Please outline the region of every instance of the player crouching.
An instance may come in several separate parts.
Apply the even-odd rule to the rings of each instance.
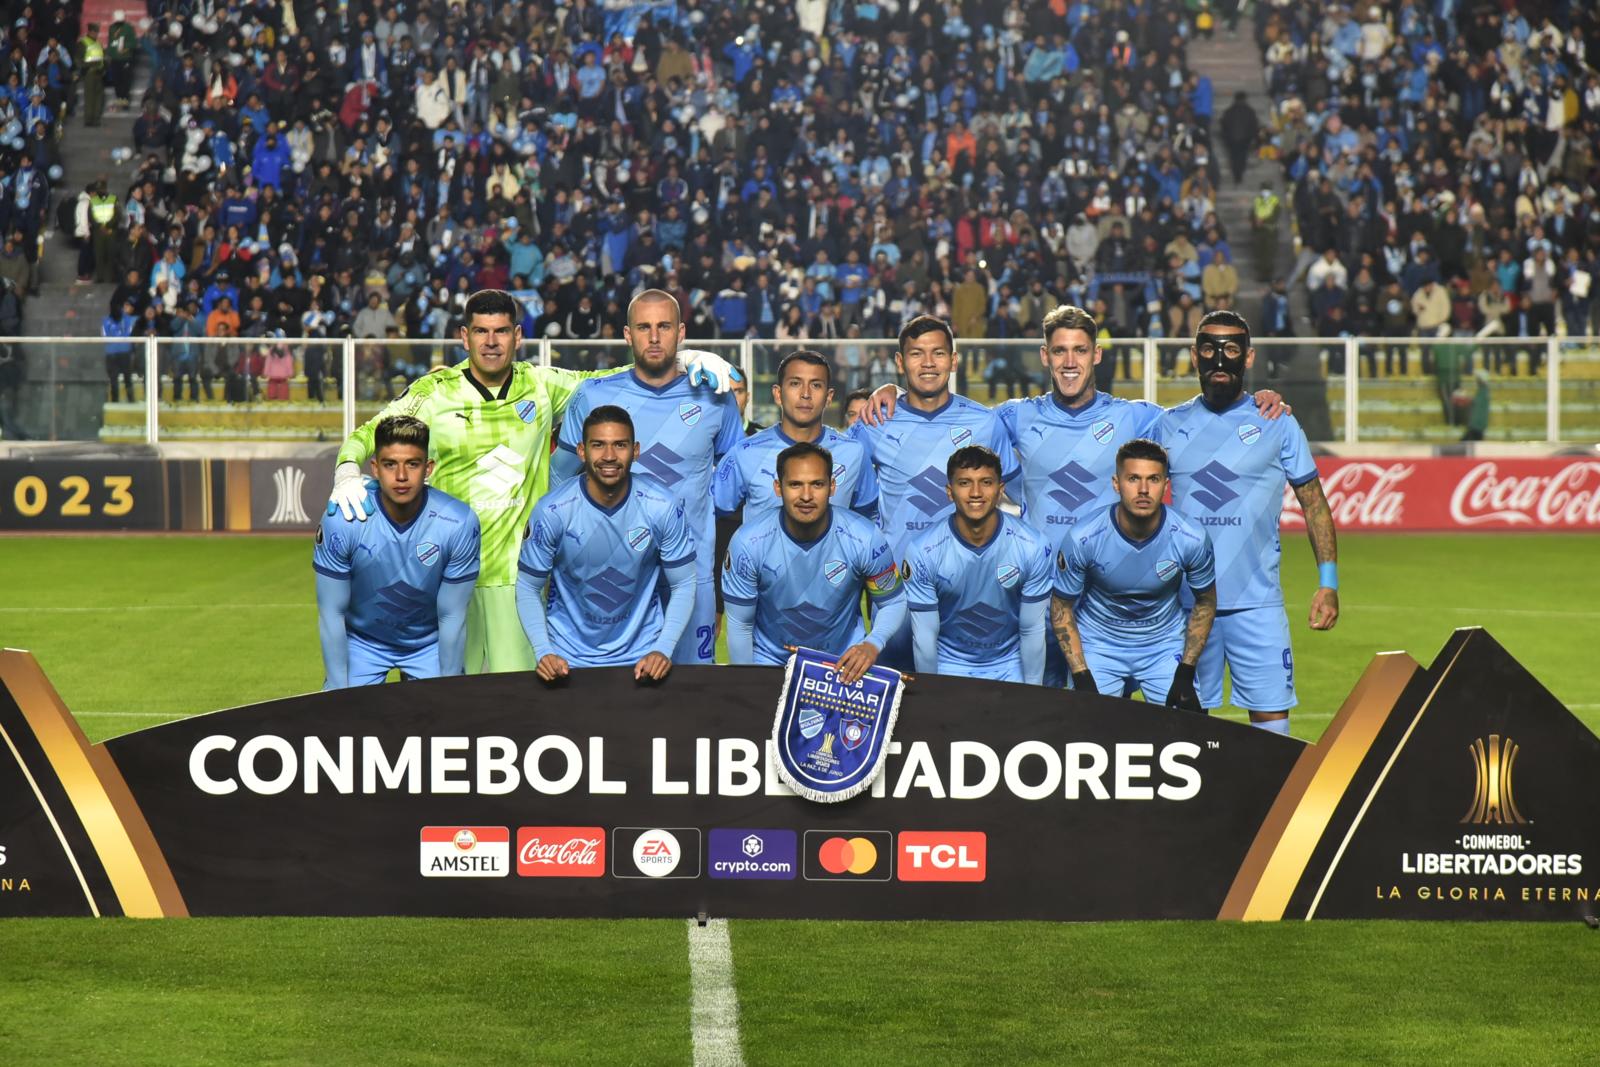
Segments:
[[[521,622],[536,656],[538,677],[549,683],[568,675],[571,667],[633,666],[635,679],[655,683],[670,673],[672,653],[689,622],[695,599],[695,546],[685,515],[685,504],[660,482],[631,470],[639,452],[632,418],[622,407],[601,404],[584,417],[578,453],[583,473],[548,493],[536,506],[521,550],[516,600]],[[546,609],[546,587],[553,582],[554,589]],[[667,588],[664,608],[661,593],[663,577]]]
[[[358,521],[336,514],[324,518],[318,529],[313,557],[319,615],[319,630],[326,677],[324,689],[381,683],[391,669],[399,669],[404,680],[463,674],[467,606],[479,573],[480,531],[478,516],[465,503],[425,484],[435,465],[429,458],[429,427],[409,416],[394,416],[377,424],[369,467],[378,484],[370,489],[365,513],[381,512],[385,522]]]
[[[1169,482],[1166,450],[1151,440],[1135,438],[1118,449],[1114,482],[1119,502],[1070,528],[1058,552],[1052,624],[1070,669],[1074,689],[1126,697],[1141,689],[1147,701],[1196,712],[1203,710],[1195,688],[1195,668],[1217,613],[1213,547],[1204,528],[1161,502]],[[1186,618],[1179,598],[1184,584],[1193,592],[1194,606]]]
[[[911,609],[914,657],[917,670],[970,677],[1041,684],[1045,660],[1045,616],[1052,585],[1051,552],[1046,539],[1028,524],[998,510],[1003,486],[1001,460],[991,449],[974,445],[954,451],[947,463],[947,490],[956,512],[913,539],[901,572]]]

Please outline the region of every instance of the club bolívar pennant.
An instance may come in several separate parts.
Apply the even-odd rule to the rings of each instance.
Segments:
[[[904,681],[898,671],[874,665],[852,686],[838,681],[835,656],[800,647],[789,657],[775,720],[773,736],[779,775],[796,793],[812,801],[826,803],[846,801],[868,788],[881,770],[899,710]]]

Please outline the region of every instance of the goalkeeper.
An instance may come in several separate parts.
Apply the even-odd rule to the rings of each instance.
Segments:
[[[533,670],[536,664],[516,611],[515,588],[520,540],[533,506],[547,490],[551,433],[582,379],[617,371],[579,372],[515,361],[522,340],[520,304],[503,290],[481,290],[468,300],[459,339],[469,355],[464,363],[436,369],[412,383],[405,392],[352,434],[339,451],[328,515],[340,510],[347,520],[366,520],[372,505],[362,467],[372,452],[376,424],[393,415],[411,415],[429,424],[434,472],[429,483],[468,503],[479,518],[482,534],[481,571],[468,608],[465,659],[467,673]],[[706,352],[679,351],[679,358],[693,384],[702,382],[720,392],[730,388],[735,370],[721,358]]]

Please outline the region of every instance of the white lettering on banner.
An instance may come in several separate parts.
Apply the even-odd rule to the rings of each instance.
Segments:
[[[544,795],[563,795],[585,787],[589,795],[626,795],[628,782],[605,778],[603,737],[588,737],[587,753],[574,738],[553,734],[537,737],[522,747],[506,736],[412,736],[388,742],[374,736],[352,737],[287,739],[266,733],[243,740],[227,735],[210,735],[195,743],[188,760],[191,783],[203,794],[223,797],[241,789],[262,796],[283,794],[298,785],[303,793],[372,794],[381,791],[436,795],[508,795],[523,787]],[[923,740],[902,745],[891,741],[883,774],[874,785],[874,796],[903,799],[918,791],[930,800],[973,800],[991,795],[999,786],[1020,799],[1037,802],[1057,795],[1065,800],[1186,801],[1199,795],[1203,778],[1195,764],[1203,749],[1193,742],[1119,743],[1022,741],[1002,752],[980,741],[954,740],[939,748]],[[771,746],[744,738],[697,738],[681,743],[700,796],[792,795],[775,772]],[[669,776],[669,739],[650,738],[652,796],[687,796],[690,780]]]
[[[1600,525],[1600,461],[1574,461],[1551,475],[1499,476],[1499,466],[1493,462],[1480,463],[1467,472],[1457,484],[1450,497],[1450,515],[1455,522],[1467,526],[1494,523],[1547,526]]]
[[[1363,461],[1343,464],[1321,480],[1336,527],[1398,527],[1404,524],[1405,491],[1397,487],[1416,472],[1415,464],[1397,462],[1389,464]],[[1286,483],[1284,490],[1283,525],[1294,528],[1304,528],[1304,515],[1293,487]]]
[[[559,842],[554,841],[546,843],[536,836],[528,839],[523,845],[519,853],[519,863],[526,865],[557,865],[562,866],[591,865],[597,862],[597,852],[600,842],[598,838],[575,837]]]

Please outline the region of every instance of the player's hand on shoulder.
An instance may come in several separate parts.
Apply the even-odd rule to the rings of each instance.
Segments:
[[[720,394],[730,390],[734,382],[743,380],[743,375],[738,368],[721,356],[705,350],[680,349],[678,353],[679,366],[688,374],[690,386],[706,386]]]
[[[337,465],[333,487],[326,510],[326,516],[333,516],[337,510],[346,521],[365,521],[374,509],[372,493],[377,483],[363,474],[359,465],[351,460]]]
[[[540,658],[535,672],[539,678],[547,683],[554,682],[567,677],[570,673],[569,665],[561,656],[554,654],[546,654]]]
[[[898,386],[891,384],[885,384],[874,390],[861,414],[861,420],[870,426],[882,425],[891,419],[897,408],[899,393]]]
[[[880,651],[869,642],[861,642],[851,647],[837,660],[836,667],[839,681],[847,685],[856,683],[876,661]]]
[[[1334,629],[1339,616],[1339,603],[1337,590],[1320,586],[1313,595],[1309,615],[1310,629],[1322,631]]]
[[[1293,411],[1292,406],[1285,402],[1283,396],[1272,389],[1262,389],[1254,394],[1258,414],[1270,422],[1286,415],[1290,415]]]
[[[636,681],[645,682],[656,682],[665,678],[672,668],[671,660],[661,653],[652,651],[642,658],[635,666],[634,673]]]

